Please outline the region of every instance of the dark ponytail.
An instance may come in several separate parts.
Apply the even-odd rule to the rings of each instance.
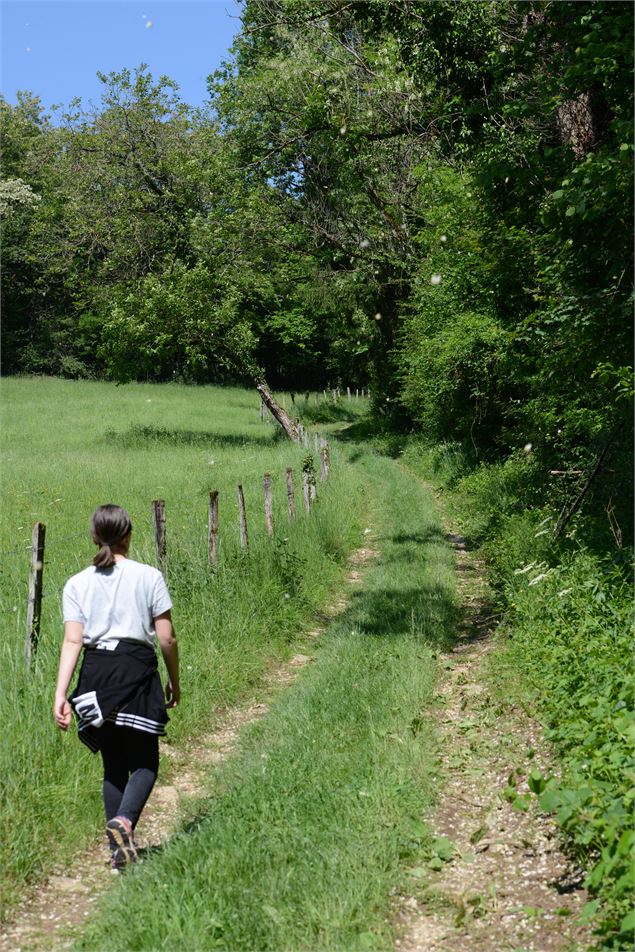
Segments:
[[[132,530],[131,520],[125,509],[113,504],[106,504],[97,508],[93,514],[91,521],[91,525],[93,540],[100,548],[93,560],[93,564],[99,569],[106,569],[116,563],[112,547],[121,542]]]

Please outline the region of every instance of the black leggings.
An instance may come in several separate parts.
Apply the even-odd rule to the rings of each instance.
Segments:
[[[131,728],[116,726],[108,721],[99,729],[101,737],[101,752],[104,766],[103,797],[105,812],[107,821],[116,816],[123,816],[129,819],[134,828],[153,788],[157,777],[159,761],[158,736]]]

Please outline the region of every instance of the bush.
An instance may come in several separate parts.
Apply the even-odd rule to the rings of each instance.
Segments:
[[[554,745],[561,763],[562,777],[536,778],[534,784],[544,810],[554,813],[577,857],[588,872],[586,886],[596,897],[585,910],[590,915],[600,910],[599,927],[606,948],[630,948],[633,923],[629,914],[633,884],[632,850],[635,839],[631,824],[634,797],[633,776],[633,743],[635,739],[635,716],[633,712],[632,607],[630,587],[613,564],[582,551],[565,556],[561,565],[549,568],[545,563],[518,567],[507,582],[506,593],[510,611],[506,628],[509,640],[506,651],[513,667],[521,671],[530,691],[535,695],[546,738]]]

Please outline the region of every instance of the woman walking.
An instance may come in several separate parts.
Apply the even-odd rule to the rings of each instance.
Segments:
[[[156,780],[159,762],[158,739],[169,719],[165,709],[175,707],[180,699],[178,649],[171,618],[172,603],[163,576],[156,568],[128,559],[132,526],[127,511],[110,503],[97,508],[92,517],[92,538],[99,548],[92,565],[69,579],[63,590],[64,635],[54,702],[54,716],[61,730],[68,730],[73,710],[78,720],[79,737],[93,753],[100,751],[103,761],[103,797],[112,868],[115,872],[138,858],[133,832]],[[155,645],[158,640],[169,677],[163,694],[158,671]],[[77,686],[70,696],[66,696],[83,647],[83,656]]]

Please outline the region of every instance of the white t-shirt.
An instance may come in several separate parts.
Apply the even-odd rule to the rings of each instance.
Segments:
[[[64,621],[74,621],[83,623],[83,644],[88,645],[109,641],[132,640],[154,645],[156,638],[154,618],[172,608],[172,603],[162,573],[154,567],[128,559],[123,559],[110,568],[98,570],[95,566],[91,566],[67,580],[63,593],[63,611]]]

